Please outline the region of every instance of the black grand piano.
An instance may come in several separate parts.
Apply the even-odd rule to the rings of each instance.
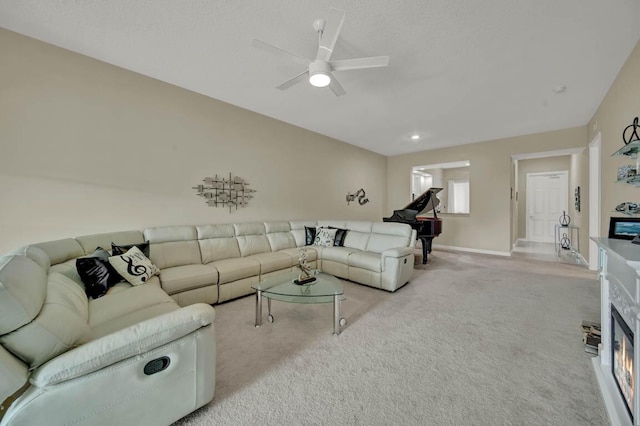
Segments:
[[[382,219],[386,222],[394,222],[407,223],[417,231],[417,237],[422,242],[423,256],[423,264],[427,264],[427,254],[431,252],[431,247],[433,238],[440,235],[442,228],[442,220],[437,217],[436,208],[439,204],[440,200],[434,195],[440,192],[443,188],[430,188],[410,203],[400,210],[395,210],[392,216]],[[420,217],[416,216],[430,211],[433,211],[434,218]]]

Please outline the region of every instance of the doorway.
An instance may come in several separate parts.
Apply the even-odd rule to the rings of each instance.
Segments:
[[[526,229],[527,240],[530,242],[551,243],[555,243],[555,227],[561,215],[568,210],[568,171],[558,171],[556,172],[532,173],[526,173],[526,186],[527,190],[526,203],[526,210],[527,214]]]

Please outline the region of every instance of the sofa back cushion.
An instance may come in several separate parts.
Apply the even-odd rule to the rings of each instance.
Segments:
[[[196,226],[168,226],[164,227],[148,228],[144,230],[144,239],[150,241],[150,253],[149,257],[153,264],[161,269],[192,264],[201,264],[201,259],[200,250],[197,238]]]
[[[296,243],[295,238],[291,232],[291,228],[289,222],[283,221],[278,222],[264,222],[267,237],[272,251],[277,251],[290,248],[296,248]]]
[[[238,242],[235,237],[235,229],[233,225],[229,224],[222,224],[218,225],[202,225],[196,227],[197,233],[203,264],[207,264],[214,261],[232,258],[236,258],[240,257],[240,252]]]
[[[47,276],[46,296],[43,304],[38,314],[32,321],[10,333],[0,336],[0,343],[9,351],[26,363],[33,369],[74,347],[91,333],[88,324],[88,301],[84,292],[75,282],[63,275],[55,272]]]
[[[295,241],[296,247],[302,247],[306,245],[306,240],[305,227],[315,228],[318,226],[316,221],[289,221],[291,229],[291,233],[293,236]]]
[[[125,245],[138,244],[145,242],[144,237],[142,232],[137,230],[127,231],[87,235],[76,237],[76,239],[83,249],[85,255],[93,253],[97,247],[101,247],[106,250],[110,250],[112,242],[121,246]]]
[[[51,267],[51,263],[49,257],[43,250],[38,247],[33,245],[29,246],[25,246],[12,251],[8,254],[20,255],[25,256],[36,262],[44,271],[48,271]]]
[[[348,231],[344,240],[344,247],[365,251],[371,232],[372,226],[372,222],[364,221],[349,221],[339,228],[347,229]]]
[[[266,236],[266,231],[264,223],[247,223],[243,224],[234,224],[235,231],[241,256],[244,257],[256,254],[270,252],[272,251],[268,240]]]
[[[31,322],[41,310],[47,293],[47,273],[38,264],[28,257],[23,255],[9,255],[0,258],[0,335],[11,332]]]
[[[413,230],[409,224],[396,223],[374,222],[372,228],[372,232],[367,244],[366,249],[367,252],[381,253],[388,249],[402,247],[409,247]]]
[[[35,244],[31,245],[41,249],[48,255],[51,265],[55,265],[84,255],[85,253],[82,247],[75,239],[69,238]]]

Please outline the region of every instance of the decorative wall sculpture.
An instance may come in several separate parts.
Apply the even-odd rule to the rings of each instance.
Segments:
[[[579,212],[581,211],[581,203],[580,188],[579,186],[575,188],[574,193],[574,206],[576,211]]]
[[[357,192],[353,194],[347,192],[346,199],[348,205],[352,202],[357,198],[360,205],[363,205],[369,202],[368,198],[365,198],[366,195],[364,189],[360,188]]]
[[[229,172],[229,178],[222,178],[217,176],[217,173],[214,178],[206,177],[202,180],[205,183],[191,188],[197,190],[197,195],[206,199],[206,203],[210,206],[217,207],[228,207],[230,214],[234,206],[236,210],[240,207],[244,207],[248,204],[248,200],[254,197],[251,194],[257,191],[248,188],[249,183],[237,176],[233,177]]]

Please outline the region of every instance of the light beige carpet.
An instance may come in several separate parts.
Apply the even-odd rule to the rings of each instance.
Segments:
[[[579,326],[582,320],[599,320],[599,286],[594,273],[576,265],[434,251],[426,268],[418,266],[410,283],[393,294],[345,281],[346,300],[342,310],[349,322],[340,336],[332,336],[332,305],[298,305],[273,302],[275,323],[254,329],[254,296],[215,306],[218,350],[216,396],[211,403],[179,421],[178,425],[578,425],[602,425],[609,424],[588,356],[584,351]]]

